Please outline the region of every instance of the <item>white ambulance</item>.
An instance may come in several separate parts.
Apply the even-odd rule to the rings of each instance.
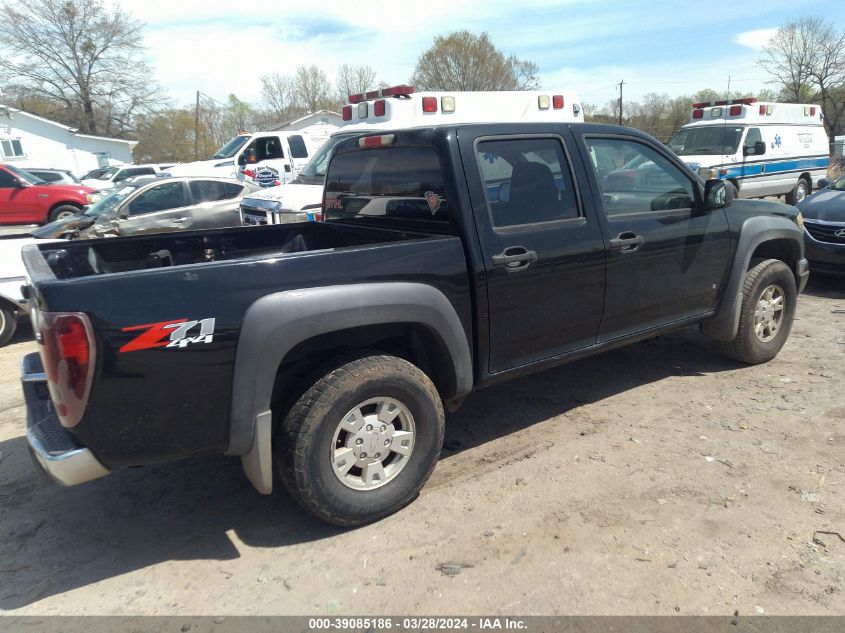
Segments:
[[[296,132],[285,132],[277,131],[238,135],[233,138],[208,159],[175,165],[166,171],[173,176],[208,176],[251,181],[263,187],[272,187],[294,179],[314,155],[324,141],[311,139],[307,134]]]
[[[542,122],[583,122],[584,118],[580,100],[576,94],[563,91],[435,92],[417,92],[412,86],[402,85],[349,96],[349,103],[341,109],[345,126],[331,136],[295,180],[282,185],[257,192],[244,198],[241,203],[242,217],[245,225],[260,225],[286,223],[320,219],[325,172],[333,147],[342,139],[380,129],[397,129],[455,123],[491,123],[515,121]]]
[[[693,104],[690,121],[669,140],[668,146],[705,179],[716,178],[728,180],[735,185],[741,197],[785,196],[788,204],[796,204],[818,186],[818,181],[826,177],[829,161],[829,140],[823,125],[822,109],[815,105],[759,102],[752,98]]]

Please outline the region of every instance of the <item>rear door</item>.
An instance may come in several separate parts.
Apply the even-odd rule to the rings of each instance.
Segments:
[[[708,211],[704,209],[698,181],[686,167],[656,143],[640,137],[617,134],[592,134],[582,131],[577,136],[589,169],[595,203],[602,211],[607,247],[607,281],[604,314],[598,340],[604,342],[714,311],[728,267],[731,243],[725,210]],[[624,167],[604,165],[593,157],[605,152],[624,154]]]
[[[482,253],[487,282],[489,333],[489,373],[501,372],[595,344],[604,301],[605,249],[600,224],[589,203],[585,204],[577,183],[585,178],[583,167],[567,146],[572,135],[561,126],[558,133],[520,134],[501,134],[503,126],[489,126],[490,134],[478,127],[458,129],[458,139]]]
[[[193,223],[191,228],[198,229],[229,227],[241,225],[239,202],[245,188],[244,184],[233,182],[225,182],[214,180],[193,180],[188,183],[192,198],[193,208],[192,213]]]

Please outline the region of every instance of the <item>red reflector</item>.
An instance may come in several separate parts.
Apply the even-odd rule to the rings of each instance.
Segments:
[[[384,97],[387,97],[413,94],[415,90],[413,86],[405,85],[398,85],[391,87],[382,89],[380,94]]]
[[[47,377],[47,385],[61,424],[66,427],[73,427],[79,423],[87,403],[93,377],[94,340],[89,319],[84,313],[52,313],[46,312],[41,314],[40,325],[43,343],[42,357]]]
[[[387,134],[385,135],[364,136],[359,138],[359,147],[368,149],[377,148],[393,145],[395,141],[395,134]]]
[[[553,109],[562,109],[564,106],[564,97],[561,95],[554,95],[552,98]]]
[[[422,106],[423,112],[428,113],[432,113],[437,112],[438,105],[437,104],[437,98],[433,97],[422,97]]]
[[[766,106],[761,104],[759,107],[759,115],[763,116],[764,115],[766,114],[766,110],[767,110]]]
[[[344,121],[352,121],[352,105],[345,105],[342,109],[342,117]]]
[[[815,116],[816,112],[816,108],[815,107],[811,107],[810,110],[810,114],[811,116]]]
[[[732,105],[729,112],[731,116],[733,116],[740,115],[742,109],[740,105]]]
[[[699,119],[703,118],[703,110],[701,109],[695,109],[692,114],[693,118],[695,119]]]
[[[383,99],[375,102],[373,108],[375,116],[385,116],[386,105]]]

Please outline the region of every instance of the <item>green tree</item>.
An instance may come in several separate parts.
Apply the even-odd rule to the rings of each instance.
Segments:
[[[477,36],[464,29],[447,35],[436,36],[431,47],[420,55],[410,80],[413,85],[424,90],[474,91],[493,90],[526,90],[539,88],[538,67],[532,62],[520,59],[513,55],[507,56],[494,45],[485,31]]]

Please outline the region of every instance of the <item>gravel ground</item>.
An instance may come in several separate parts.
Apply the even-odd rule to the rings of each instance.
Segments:
[[[262,498],[247,484],[236,459],[210,458],[122,471],[78,488],[61,489],[40,479],[29,459],[23,437],[24,411],[17,379],[19,357],[35,348],[25,328],[0,356],[0,609],[20,614],[704,614],[845,614],[845,540],[845,495],[845,282],[814,279],[800,301],[792,336],[778,359],[757,367],[743,367],[718,356],[694,328],[475,393],[447,421],[446,447],[432,480],[408,509],[373,525],[353,530],[331,529],[304,515],[284,493]]]

